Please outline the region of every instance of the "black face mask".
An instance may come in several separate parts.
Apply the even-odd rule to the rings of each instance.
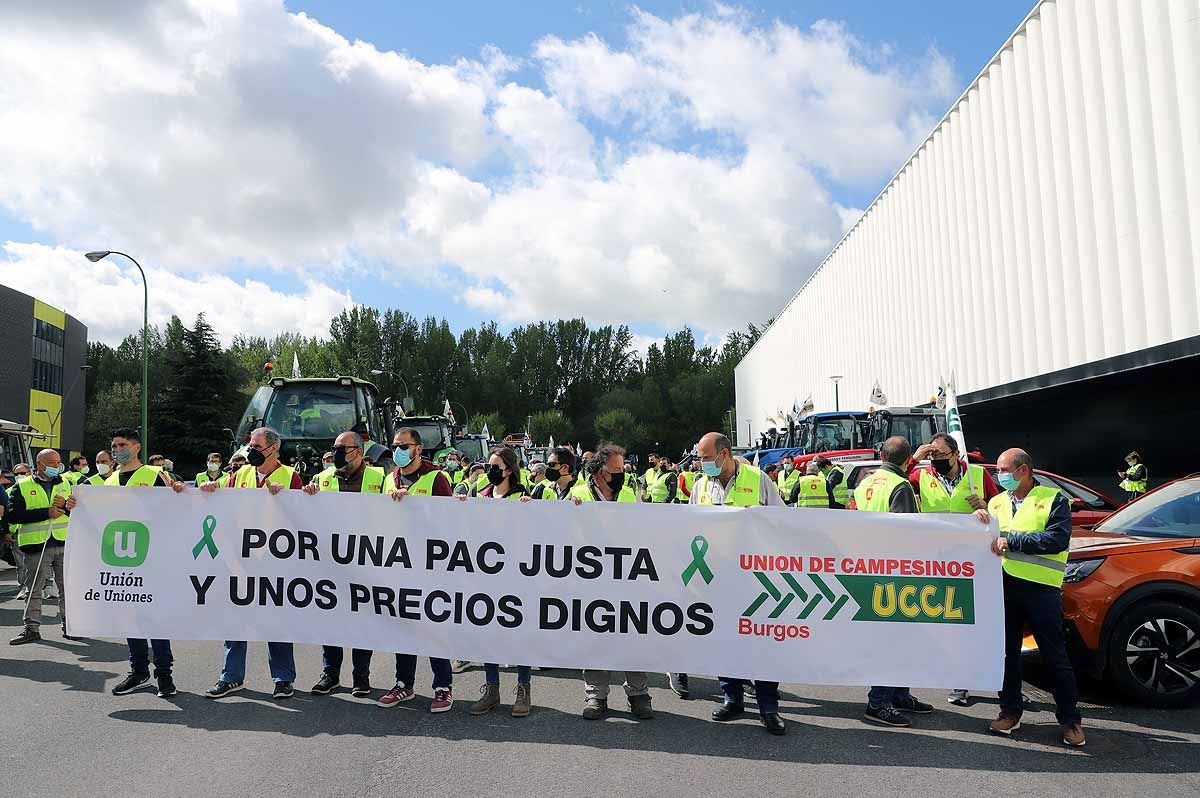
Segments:
[[[931,464],[933,467],[940,475],[945,476],[951,472],[952,466],[952,461],[948,458],[946,459],[932,459]]]
[[[251,465],[257,468],[265,463],[266,458],[262,451],[255,449],[250,449],[247,453],[247,462]]]
[[[618,493],[624,485],[626,480],[624,472],[617,472],[619,473],[609,475],[609,487],[614,493]]]
[[[343,449],[338,449],[334,451],[333,460],[333,464],[336,469],[344,472],[349,464],[347,451]]]
[[[490,464],[487,468],[486,475],[489,483],[494,486],[497,486],[503,482],[505,478],[502,467],[494,464]]]
[[[545,472],[545,478],[550,481],[555,482],[559,480],[562,476],[562,473],[560,469],[556,467],[548,467]]]

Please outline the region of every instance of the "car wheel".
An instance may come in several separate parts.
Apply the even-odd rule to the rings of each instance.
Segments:
[[[1126,612],[1114,628],[1108,647],[1108,671],[1120,690],[1138,703],[1155,707],[1183,707],[1200,700],[1200,613],[1181,605],[1163,601],[1152,601],[1136,605]]]

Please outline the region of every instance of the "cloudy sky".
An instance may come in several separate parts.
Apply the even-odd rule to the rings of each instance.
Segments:
[[[254,0],[58,0],[0,5],[0,282],[64,308],[89,326],[92,338],[113,343],[140,326],[140,280],[130,265],[115,258],[92,266],[80,254],[90,249],[127,250],[148,269],[152,321],[205,312],[226,340],[235,332],[325,334],[330,316],[354,302],[446,317],[457,330],[492,318],[504,325],[580,315],[595,323],[627,323],[644,339],[687,324],[708,337],[775,314],[1026,14],[1033,0],[963,3],[953,0],[842,2],[812,0],[733,6],[704,2],[417,3]]]

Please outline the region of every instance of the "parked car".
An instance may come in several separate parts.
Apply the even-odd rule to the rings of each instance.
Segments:
[[[1094,675],[1111,683],[1135,702],[1157,707],[1183,707],[1200,701],[1200,475],[1195,475],[1163,485],[1119,509],[1090,530],[1075,530],[1064,585],[1064,616],[1074,660]]]

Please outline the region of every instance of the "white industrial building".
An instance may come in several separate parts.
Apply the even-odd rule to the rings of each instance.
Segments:
[[[1084,386],[1076,395],[1055,394],[1067,415],[1056,422],[1063,427],[1087,418],[1088,401],[1140,389],[1143,413],[1148,391],[1178,391],[1177,400],[1195,405],[1200,343],[1200,0],[1047,0],[1040,2],[855,224],[824,259],[736,369],[737,443],[749,446],[779,413],[812,394],[817,411],[835,410],[833,375],[840,375],[840,409],[864,409],[877,379],[893,405],[928,403],[941,376],[956,372],[960,400],[984,414],[1022,396],[1027,413],[1031,395],[1069,385]],[[1176,364],[1154,387],[1144,378],[1112,385],[1088,381],[1165,364]],[[1114,430],[1125,425],[1118,406],[1107,413]],[[945,333],[950,318],[961,319],[955,332]],[[1135,444],[1154,428],[1132,435]],[[1196,438],[1198,423],[1182,434]],[[1019,427],[1019,414],[1005,422]]]

